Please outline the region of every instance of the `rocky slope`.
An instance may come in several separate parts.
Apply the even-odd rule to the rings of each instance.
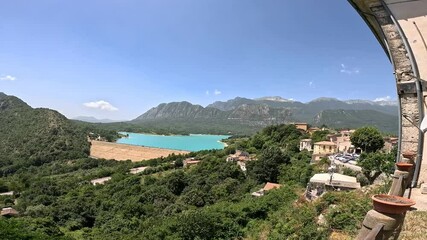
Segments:
[[[171,124],[174,126],[181,126],[185,124],[203,125],[204,122],[208,129],[209,125],[226,126],[232,125],[235,128],[241,126],[254,126],[256,131],[258,128],[273,124],[296,122],[306,122],[315,125],[320,125],[325,124],[331,127],[341,128],[342,127],[357,127],[367,125],[373,125],[379,127],[381,130],[393,133],[397,132],[397,105],[392,102],[387,103],[362,100],[353,100],[343,101],[333,98],[319,98],[307,103],[303,103],[278,97],[267,97],[255,99],[250,99],[238,97],[224,102],[218,101],[204,107],[186,102],[163,103],[158,106],[151,109],[132,121],[132,123],[140,124],[149,123],[154,127],[156,122],[160,124]]]

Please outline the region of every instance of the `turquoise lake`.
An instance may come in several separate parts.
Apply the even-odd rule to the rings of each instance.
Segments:
[[[178,150],[195,151],[215,149],[223,149],[226,145],[220,141],[229,137],[230,136],[224,135],[213,135],[191,134],[188,136],[178,135],[168,136],[158,135],[144,134],[124,132],[119,132],[122,134],[128,134],[130,137],[125,137],[118,140],[117,143],[127,144],[134,145],[152,147],[171,149]]]

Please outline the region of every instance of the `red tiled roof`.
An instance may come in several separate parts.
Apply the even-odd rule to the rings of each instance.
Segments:
[[[263,189],[263,190],[267,191],[272,189],[279,188],[283,185],[279,184],[267,182]]]

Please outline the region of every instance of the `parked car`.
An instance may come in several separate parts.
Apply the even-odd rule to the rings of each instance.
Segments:
[[[350,159],[343,158],[345,159],[340,162],[346,163],[350,161]]]

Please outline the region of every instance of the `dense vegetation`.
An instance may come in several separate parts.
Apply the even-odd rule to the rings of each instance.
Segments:
[[[233,140],[227,149],[192,153],[185,157],[194,157],[203,159],[200,164],[189,169],[182,169],[183,156],[172,156],[138,163],[109,161],[84,158],[69,160],[58,160],[39,166],[23,167],[13,174],[2,178],[0,183],[5,189],[16,191],[17,203],[10,197],[4,197],[0,199],[3,206],[12,206],[21,213],[21,217],[13,219],[0,219],[0,226],[5,227],[7,235],[20,239],[23,235],[29,239],[135,239],[229,239],[238,238],[259,239],[263,234],[271,239],[306,239],[315,236],[319,239],[325,239],[334,228],[353,235],[365,213],[370,206],[368,198],[361,193],[333,193],[317,203],[307,202],[300,197],[309,178],[322,168],[310,164],[310,155],[306,152],[298,152],[296,147],[297,139],[304,136],[293,126],[280,125],[269,127],[250,138]],[[248,148],[257,153],[258,159],[249,165],[247,176],[242,172],[235,163],[226,162],[225,158],[228,153],[233,152],[235,147]],[[254,198],[249,194],[262,187],[265,181],[281,182],[285,187],[270,191],[264,197]],[[139,175],[128,175],[129,168],[142,165],[150,166],[149,170]],[[104,185],[93,186],[88,182],[92,179],[112,175],[112,179]],[[323,228],[316,223],[317,216],[323,212],[329,221]],[[328,204],[337,204],[337,210],[328,208]],[[349,209],[348,203],[355,203]]]
[[[73,124],[78,128],[88,135],[91,140],[99,140],[111,142],[115,142],[117,140],[121,137],[118,131],[123,130],[129,130],[129,132],[139,132],[139,129],[130,124],[126,124],[127,127],[124,127],[124,123],[113,123],[115,124],[111,126],[109,125],[105,125],[102,123],[91,123],[73,120],[72,119]]]
[[[366,194],[361,192],[331,192],[314,202],[308,202],[302,197],[306,184],[314,173],[325,171],[327,164],[310,165],[310,153],[305,151],[299,152],[298,143],[300,139],[309,137],[291,125],[277,125],[268,127],[251,137],[230,139],[227,149],[195,152],[182,156],[171,156],[137,163],[102,160],[87,158],[88,146],[86,132],[90,131],[94,134],[110,134],[109,130],[73,124],[54,111],[31,109],[25,103],[11,99],[0,101],[1,121],[8,126],[10,132],[26,139],[22,144],[6,134],[2,124],[2,135],[15,144],[1,143],[14,151],[5,155],[0,180],[0,192],[14,191],[14,196],[0,196],[0,207],[12,207],[21,213],[17,218],[0,217],[0,239],[202,239],[326,239],[334,230],[353,237],[359,227],[365,213],[370,207],[370,201]],[[224,161],[228,155],[237,149],[247,150],[258,160],[248,163],[246,173],[242,172],[236,163]],[[250,193],[259,190],[268,181],[282,183],[281,189],[269,190],[263,197],[253,198]],[[183,168],[183,160],[189,157],[201,159],[201,164],[188,168]],[[108,176],[113,178],[104,185],[91,185],[90,180]],[[147,170],[137,175],[129,174],[129,168],[148,165]],[[327,221],[318,221],[320,215]]]
[[[394,148],[391,152],[387,153],[383,152],[382,149],[384,146],[384,140],[382,135],[379,130],[373,127],[369,126],[365,126],[356,130],[351,136],[351,141],[354,146],[363,149],[364,152],[362,153],[358,162],[358,165],[362,167],[362,172],[371,185],[380,175],[384,173],[390,175],[394,169],[394,165],[397,154],[397,148]]]
[[[32,165],[39,166],[45,163],[61,159],[72,159],[84,157],[89,153],[89,144],[86,139],[86,134],[82,131],[74,127],[69,120],[62,115],[55,111],[47,109],[33,109],[21,100],[13,96],[1,95],[0,101],[0,176],[14,172],[22,167]]]

